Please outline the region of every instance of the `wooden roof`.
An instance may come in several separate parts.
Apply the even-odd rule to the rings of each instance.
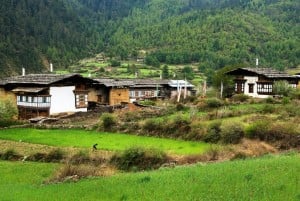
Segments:
[[[63,75],[53,74],[28,74],[24,76],[15,76],[3,79],[4,80],[0,80],[0,85],[13,84],[29,84],[46,85],[50,85],[57,82],[62,81],[69,78],[81,79],[85,79],[90,81],[91,83],[92,81],[91,79],[82,77],[80,74],[67,74]]]
[[[268,78],[295,78],[295,76],[290,75],[284,72],[279,71],[271,68],[252,68],[249,67],[245,68],[240,68],[227,72],[227,74],[232,75],[242,75],[251,74],[262,75]]]
[[[21,92],[34,93],[38,93],[46,89],[45,87],[18,87],[14,89],[11,91],[16,92]]]
[[[132,86],[133,84],[133,82],[132,81],[117,79],[103,78],[101,79],[93,79],[96,81],[100,84],[102,84],[107,87],[113,87],[128,86]]]

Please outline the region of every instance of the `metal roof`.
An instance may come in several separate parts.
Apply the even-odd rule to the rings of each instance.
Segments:
[[[192,88],[195,86],[191,84],[187,81],[183,80],[170,80],[168,83],[170,87],[174,87],[175,88],[179,86],[182,87],[187,87]]]

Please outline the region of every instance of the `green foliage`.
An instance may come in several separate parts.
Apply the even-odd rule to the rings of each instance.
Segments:
[[[236,64],[252,65],[255,57],[259,54],[262,66],[273,66],[278,69],[297,66],[299,62],[298,17],[298,2],[294,0],[264,1],[209,1],[205,0],[193,1],[132,0],[124,1],[114,0],[110,1],[100,0],[88,0],[52,1],[42,0],[38,2],[17,0],[11,1],[5,0],[1,3],[0,12],[1,25],[0,30],[1,41],[0,46],[0,66],[1,76],[19,72],[21,64],[31,72],[41,72],[44,61],[50,61],[59,67],[65,67],[81,58],[90,56],[99,52],[105,52],[107,56],[127,59],[130,55],[135,58],[139,50],[149,50],[145,60],[146,64],[159,67],[161,63],[174,64],[187,64],[197,62],[201,67],[206,67],[208,72]]]
[[[233,101],[236,102],[246,102],[250,97],[244,94],[236,94],[232,96]]]
[[[162,78],[164,79],[168,79],[170,76],[169,71],[169,67],[166,65],[164,65],[162,71]]]
[[[65,154],[61,149],[55,149],[51,151],[46,155],[45,160],[45,162],[58,162],[62,160],[64,158]]]
[[[207,107],[212,108],[218,108],[224,105],[223,101],[221,99],[215,98],[209,98],[205,100],[205,102],[207,106]]]
[[[18,160],[22,157],[13,149],[10,149],[6,150],[2,155],[0,152],[0,159],[3,160]]]
[[[221,126],[222,122],[220,121],[215,121],[210,124],[209,124],[208,128],[207,133],[204,137],[203,140],[206,142],[215,143],[219,142],[219,141],[221,138]]]
[[[273,85],[273,93],[276,95],[284,96],[288,96],[291,92],[293,89],[289,84],[287,81],[281,80],[279,81],[275,81]]]
[[[117,67],[121,65],[121,62],[116,60],[111,60],[110,62],[112,67]]]
[[[230,143],[235,144],[240,142],[240,141],[244,136],[244,129],[242,125],[240,123],[236,122],[226,122],[228,123],[223,123],[221,127],[221,138],[222,142],[227,144]]]
[[[158,148],[166,152],[177,154],[189,154],[202,153],[206,151],[208,144],[201,142],[196,142],[168,139],[140,136],[127,134],[111,133],[92,131],[78,130],[74,129],[60,130],[61,129],[44,130],[24,128],[19,128],[15,129],[4,129],[0,130],[0,139],[12,140],[13,141],[19,141],[21,138],[23,142],[27,142],[37,144],[41,144],[48,145],[56,147],[71,147],[86,148],[91,149],[93,144],[98,143],[98,149],[113,151],[118,151],[128,149],[126,148],[136,146],[151,147]]]
[[[274,113],[276,111],[276,107],[274,105],[270,104],[265,104],[261,110],[261,112],[266,113]]]
[[[256,138],[262,140],[264,139],[266,134],[268,130],[268,126],[269,126],[271,122],[268,120],[259,120],[252,123],[247,127],[245,129],[245,136],[249,138],[254,139]]]
[[[18,110],[16,106],[12,101],[8,100],[0,100],[0,121],[11,120],[14,118],[16,118],[18,115]]]
[[[299,154],[293,153],[282,155],[270,155],[263,157],[243,160],[227,161],[220,163],[215,163],[190,165],[172,169],[165,168],[155,171],[146,171],[138,173],[134,173],[118,174],[111,177],[89,178],[76,182],[72,182],[44,185],[38,188],[35,186],[39,186],[59,169],[62,165],[51,163],[19,163],[4,161],[0,161],[0,188],[1,196],[8,200],[38,200],[51,201],[53,200],[78,201],[83,199],[88,200],[103,200],[120,201],[121,198],[131,200],[173,200],[188,201],[197,199],[227,201],[233,199],[237,201],[249,200],[249,192],[251,195],[251,200],[255,201],[262,200],[272,200],[276,201],[285,200],[298,200],[299,196],[299,181],[300,177],[298,173],[300,169],[299,162]],[[101,199],[99,196],[99,189],[101,189]],[[237,186],[242,187],[237,192]],[[20,192],[23,192],[20,199]]]
[[[167,158],[165,153],[159,150],[153,149],[146,149],[138,147],[133,147],[126,150],[121,154],[120,155],[118,154],[114,155],[111,159],[111,163],[117,166],[119,169],[129,171],[147,170],[154,169],[158,168],[161,165],[166,162]]]
[[[101,124],[106,131],[113,130],[113,126],[115,126],[117,122],[115,116],[113,114],[107,113],[103,113],[100,118]]]

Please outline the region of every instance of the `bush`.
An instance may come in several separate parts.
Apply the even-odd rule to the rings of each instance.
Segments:
[[[51,151],[46,155],[45,160],[45,162],[59,162],[63,159],[65,154],[64,153],[61,149],[55,149]]]
[[[216,143],[221,139],[221,134],[220,136],[221,128],[221,121],[214,121],[216,122],[212,122],[208,127],[208,130],[206,135],[205,135],[203,139],[205,142]]]
[[[224,105],[223,101],[217,98],[208,98],[210,99],[206,99],[205,104],[206,102],[207,107],[212,108],[216,108],[220,107]]]
[[[182,115],[179,115],[172,119],[165,123],[167,124],[163,124],[162,129],[163,127],[163,132],[167,134],[172,135],[172,137],[183,137],[184,139],[184,135],[185,135],[191,131],[191,121],[187,118]]]
[[[45,162],[46,157],[47,159],[47,154],[45,153],[36,153],[34,154],[29,156],[28,159],[28,160],[33,161],[41,162]]]
[[[245,133],[246,137],[253,139],[257,138],[261,140],[263,140],[264,139],[266,134],[268,131],[268,126],[269,126],[271,122],[267,120],[260,120],[258,121],[257,121],[248,126],[245,130]]]
[[[112,114],[108,113],[103,113],[100,118],[102,125],[104,129],[104,130],[108,130],[109,131],[113,129],[111,128],[117,124],[115,123],[117,123],[115,118]]]
[[[266,104],[262,107],[261,112],[266,114],[267,113],[274,113],[276,108],[275,107],[275,106],[268,104]]]
[[[116,60],[111,60],[110,62],[112,67],[117,67],[121,65],[121,62]]]
[[[274,98],[269,96],[269,98],[268,96],[265,100],[265,103],[272,104],[278,103]]]
[[[289,93],[289,97],[291,97],[291,99],[295,99],[300,100],[300,88],[296,88],[298,89],[293,90]]]
[[[278,140],[285,139],[283,138],[290,137],[300,135],[300,132],[297,127],[298,125],[293,124],[295,123],[279,122],[275,122],[270,125],[269,126],[268,131],[266,134],[265,139],[269,141]]]
[[[246,102],[250,97],[244,94],[236,94],[232,96],[233,101],[236,102]]]
[[[148,119],[144,122],[143,127],[143,128],[146,132],[151,133],[162,132],[160,131],[164,128],[163,127],[160,121],[156,120],[158,119],[150,118],[152,119]]]
[[[140,101],[140,104],[147,106],[155,106],[155,102],[150,100],[142,100],[144,101]]]
[[[282,104],[285,105],[289,104],[291,100],[290,99],[289,97],[283,97],[282,100]]]
[[[279,81],[275,81],[273,87],[273,91],[275,95],[286,96],[288,96],[290,94],[293,89],[289,84],[287,81],[281,80]]]
[[[76,165],[85,163],[89,163],[91,160],[87,152],[79,151],[79,152],[71,157],[69,161],[70,163]]]
[[[165,153],[161,151],[154,149],[148,149],[136,147],[135,147],[125,150],[122,154],[118,155],[118,154],[114,155],[111,159],[111,163],[115,165],[119,169],[127,171],[147,170],[151,169],[155,169],[159,167],[168,160]]]
[[[155,169],[159,167],[164,163],[168,160],[167,159],[166,154],[161,151],[154,149],[148,149],[136,147],[135,147],[125,150],[121,155],[115,154],[111,159],[111,163],[115,165],[118,168],[122,170],[130,171],[143,170]]]
[[[5,120],[6,121],[11,120],[17,117],[18,115],[18,110],[16,106],[13,102],[14,101],[6,100],[0,100],[0,113],[1,121]]]
[[[221,140],[222,142],[227,144],[230,143],[235,144],[239,143],[243,136],[244,136],[244,132],[243,128],[240,124],[233,122],[229,122],[225,124],[222,124],[221,129]]]
[[[19,160],[21,157],[16,151],[12,149],[10,149],[6,150],[2,155],[1,153],[1,160]]]

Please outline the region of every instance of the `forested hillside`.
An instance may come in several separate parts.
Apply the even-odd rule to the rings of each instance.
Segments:
[[[148,60],[158,63],[180,64],[194,62],[199,62],[200,68],[217,69],[227,65],[246,64],[253,64],[256,57],[260,58],[261,65],[274,67],[280,69],[298,66],[300,62],[300,20],[299,16],[300,4],[298,0],[169,0],[48,0],[33,1],[27,0],[2,0],[0,6],[0,76],[19,73],[21,68],[25,66],[28,72],[40,72],[45,71],[49,61],[53,62],[55,66],[63,68],[80,59],[101,52],[114,56],[119,56],[123,59],[136,56],[138,51],[142,49],[149,51]]]

